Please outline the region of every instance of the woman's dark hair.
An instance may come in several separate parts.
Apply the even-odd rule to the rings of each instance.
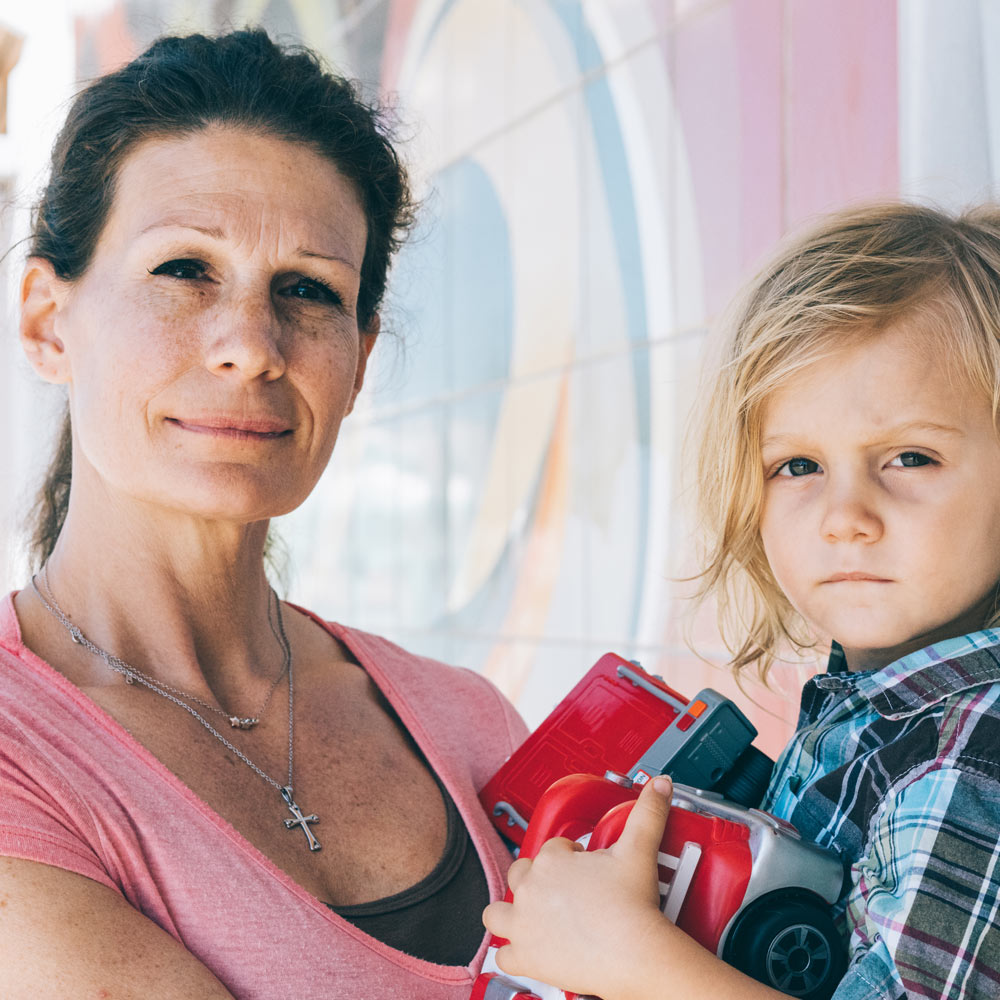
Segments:
[[[369,326],[382,302],[390,259],[412,223],[414,207],[405,170],[392,144],[382,111],[364,102],[352,83],[325,70],[318,56],[305,48],[285,48],[275,44],[261,28],[211,37],[198,34],[159,39],[133,61],[87,86],[75,99],[53,149],[49,182],[35,211],[30,254],[48,260],[60,278],[74,281],[87,270],[112,206],[118,173],[129,152],[146,140],[188,135],[212,125],[230,126],[305,144],[329,159],[356,186],[367,221],[367,242],[362,263],[357,313],[360,328]],[[72,450],[68,413],[32,519],[31,556],[39,564],[49,557],[64,522],[69,498]]]

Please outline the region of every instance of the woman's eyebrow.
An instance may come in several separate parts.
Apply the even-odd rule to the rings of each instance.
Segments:
[[[345,265],[352,270],[360,273],[358,267],[350,260],[339,255],[322,253],[301,247],[296,250],[297,255],[309,258],[316,258]]]
[[[204,226],[193,223],[167,219],[154,222],[140,230],[139,236],[151,231],[162,228],[178,228],[192,230],[215,239],[220,240],[224,238],[224,233],[219,227]]]
[[[220,241],[226,237],[224,231],[218,227],[204,226],[189,222],[183,222],[167,219],[154,222],[140,230],[139,236],[158,229],[182,229],[191,230]],[[331,253],[324,253],[304,247],[298,247],[294,253],[298,256],[319,259],[344,265],[357,273],[359,269],[354,262],[342,256]]]

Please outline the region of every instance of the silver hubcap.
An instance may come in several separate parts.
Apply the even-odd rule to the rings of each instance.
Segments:
[[[810,924],[795,924],[784,929],[772,942],[768,949],[765,961],[769,979],[776,988],[794,996],[801,996],[818,987],[824,980],[830,969],[832,956],[828,941]]]

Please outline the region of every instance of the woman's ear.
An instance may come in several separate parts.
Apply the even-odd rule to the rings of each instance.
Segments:
[[[350,413],[353,408],[356,399],[363,385],[368,359],[374,346],[379,333],[381,320],[380,314],[376,313],[365,329],[361,331],[360,336],[359,355],[356,370],[354,386],[350,401],[345,415]]]
[[[39,376],[50,383],[61,384],[70,382],[69,361],[63,343],[56,334],[57,318],[69,289],[69,283],[59,278],[48,260],[32,257],[27,262],[21,285],[21,312],[20,335],[22,347],[30,363]]]

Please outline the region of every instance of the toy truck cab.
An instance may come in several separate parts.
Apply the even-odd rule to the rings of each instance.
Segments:
[[[555,780],[576,772],[602,775],[610,769],[640,783],[657,774],[669,773],[675,782],[719,791],[728,799],[751,805],[760,803],[770,776],[773,762],[751,744],[758,732],[731,701],[712,689],[704,689],[689,700],[634,662],[610,652],[601,657],[481,790],[480,800],[506,838],[519,846],[537,800]]]
[[[716,793],[675,784],[672,808],[658,857],[662,909],[666,917],[728,963],[786,994],[815,1000],[829,997],[842,975],[845,949],[827,911],[840,895],[844,871],[837,857],[802,839],[792,826],[768,814],[724,800]],[[556,781],[539,800],[524,837],[521,855],[531,857],[550,837],[565,836],[584,842],[590,851],[616,842],[639,790],[626,777],[577,774]],[[509,977],[497,968],[494,955],[501,942],[494,940],[473,994],[474,1000],[504,1000],[508,999],[569,1000],[575,996],[541,983]]]

